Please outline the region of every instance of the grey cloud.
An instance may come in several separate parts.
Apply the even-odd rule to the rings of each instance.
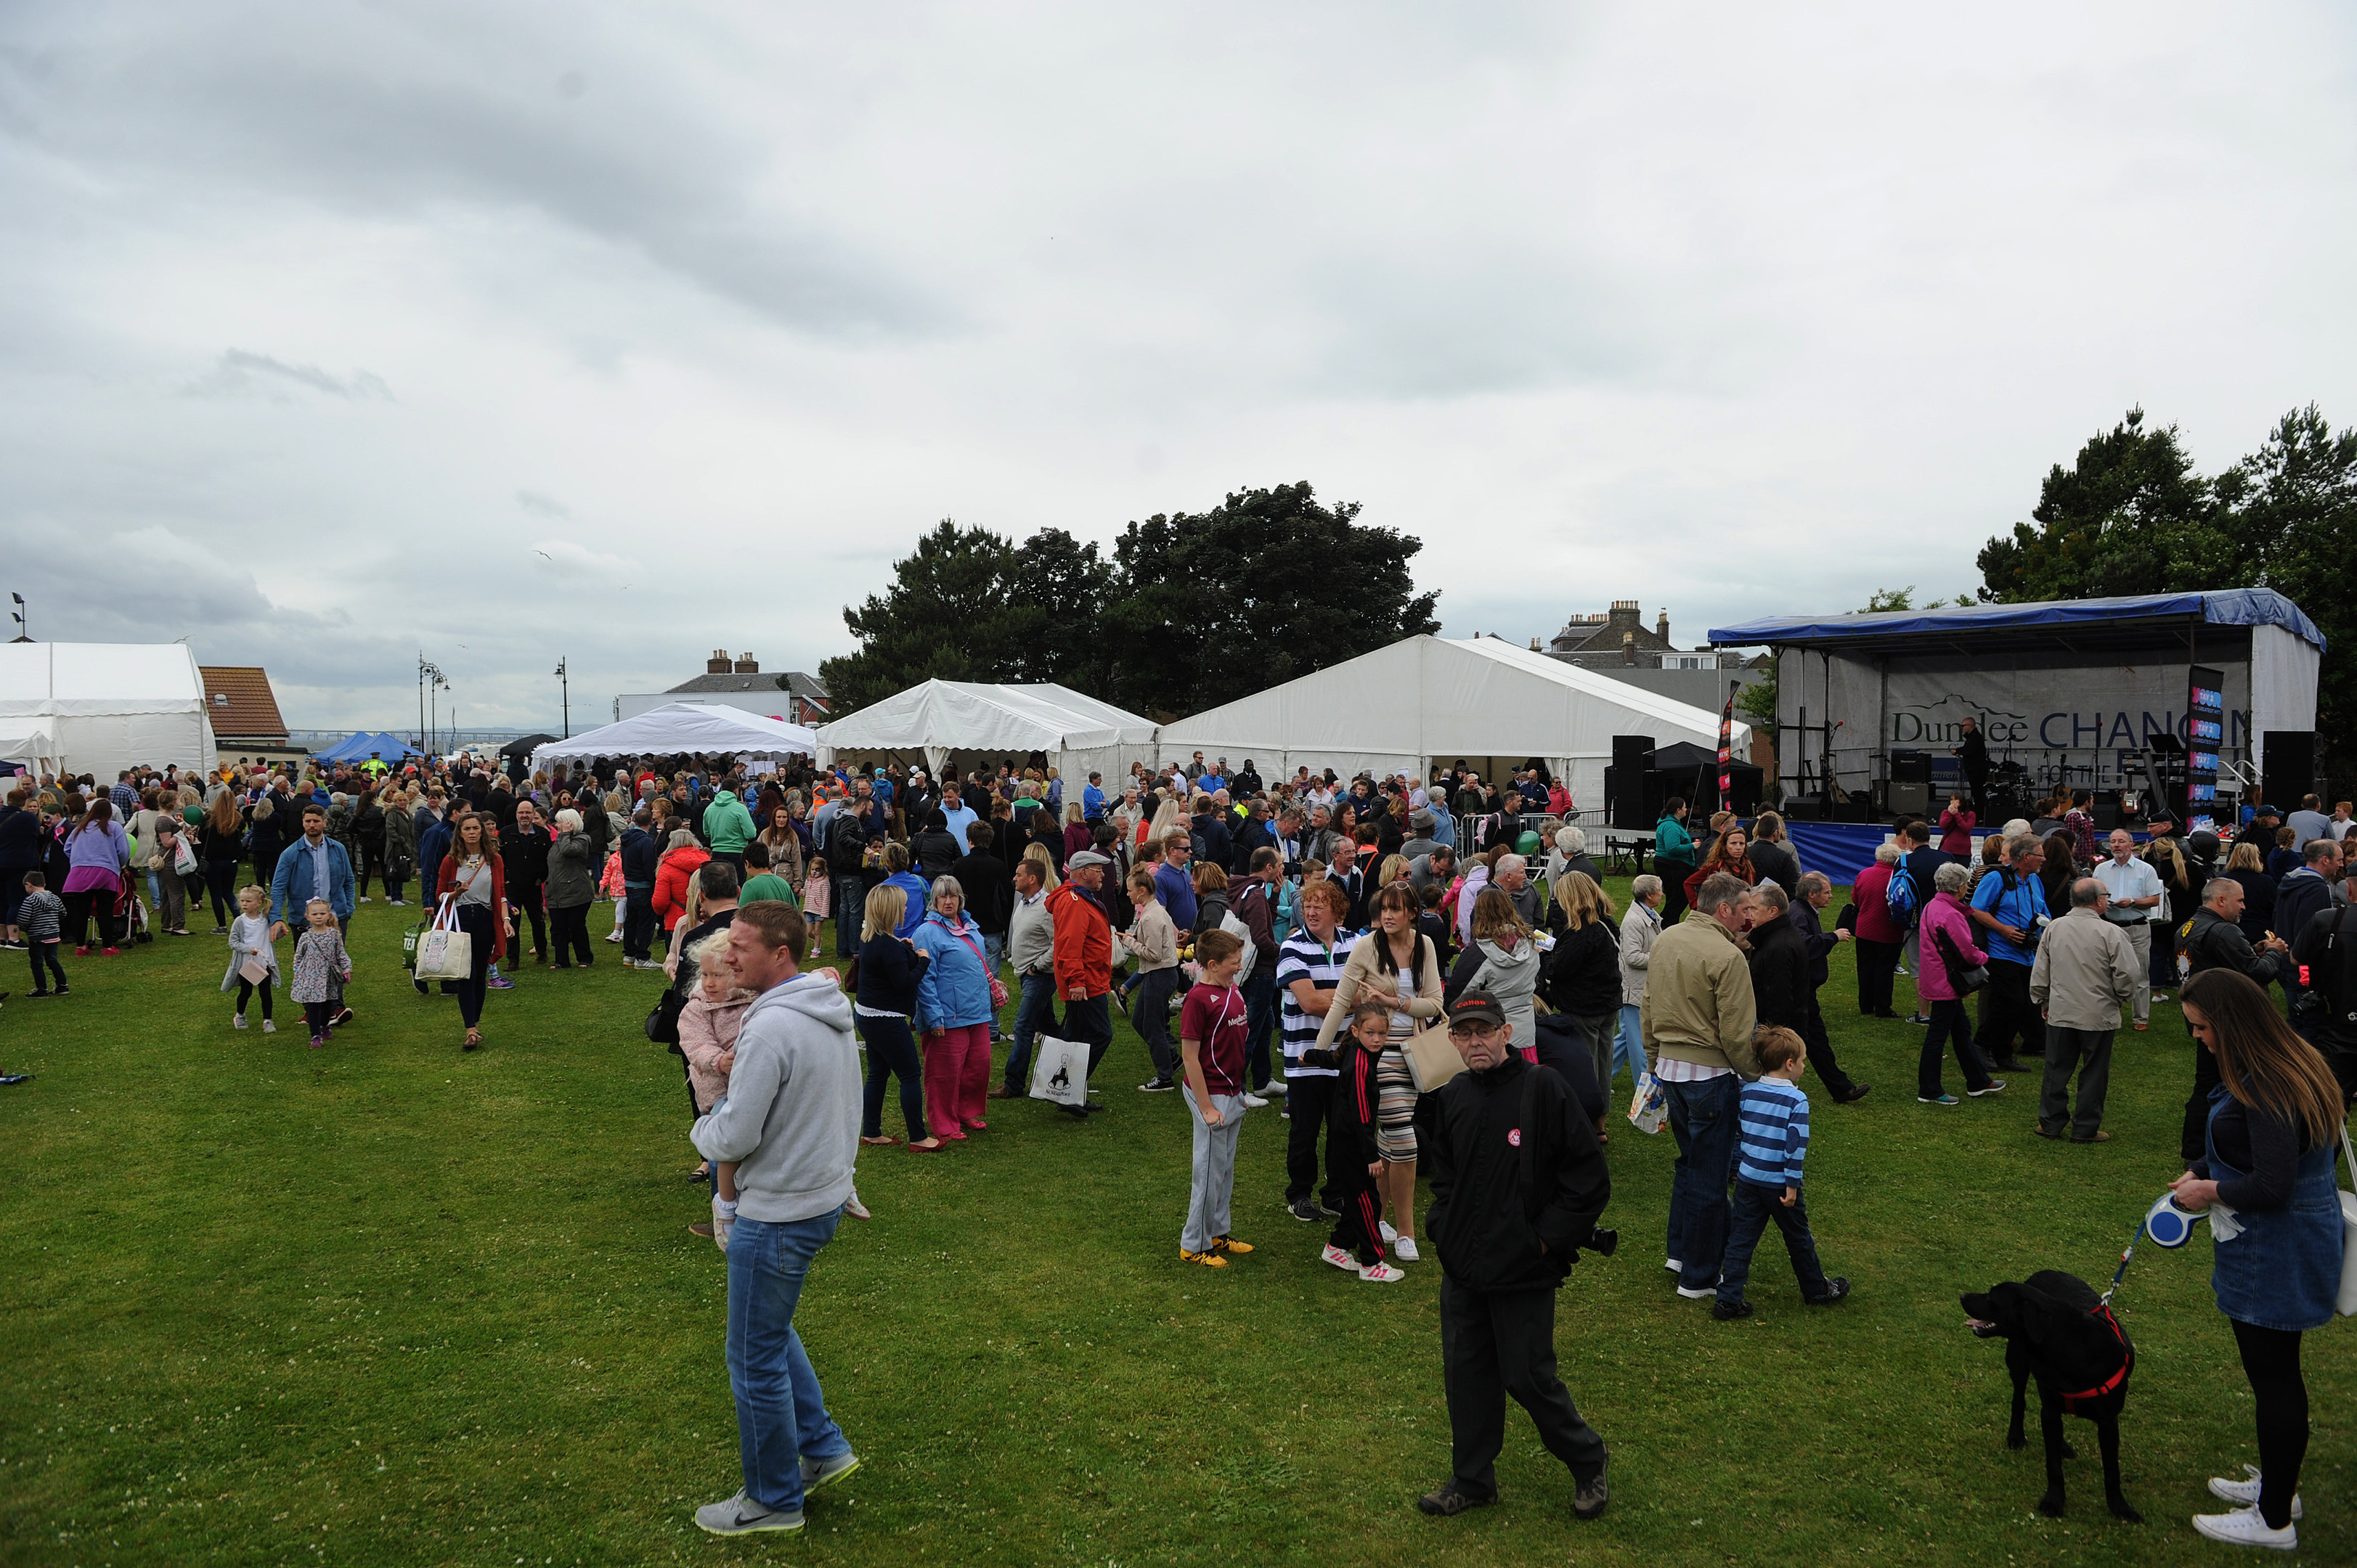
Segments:
[[[265,355],[232,349],[224,351],[210,371],[183,388],[186,395],[210,400],[259,396],[274,401],[290,401],[289,389],[299,388],[351,402],[394,401],[390,388],[382,378],[367,371],[356,369],[346,378],[339,378],[311,364],[290,364]]]
[[[559,520],[570,520],[574,515],[569,509],[554,499],[536,491],[520,489],[515,494],[515,500],[522,510],[536,516]]]

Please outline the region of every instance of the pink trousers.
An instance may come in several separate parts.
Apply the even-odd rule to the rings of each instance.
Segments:
[[[942,1030],[939,1035],[928,1034],[923,1042],[926,1112],[930,1130],[937,1136],[963,1131],[967,1126],[983,1123],[992,1058],[989,1026],[987,1023]]]

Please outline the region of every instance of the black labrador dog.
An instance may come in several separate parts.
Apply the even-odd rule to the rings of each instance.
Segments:
[[[2118,1519],[2139,1523],[2142,1517],[2122,1495],[2117,1424],[2136,1357],[2126,1335],[2087,1282],[2062,1271],[2034,1273],[2026,1283],[2000,1283],[1986,1294],[1964,1294],[1959,1299],[1975,1335],[2007,1338],[2007,1364],[2014,1383],[2007,1447],[2025,1447],[2026,1387],[2034,1376],[2040,1393],[2049,1489],[2037,1506],[2048,1517],[2061,1517],[2064,1511],[2063,1460],[2076,1454],[2062,1434],[2065,1413],[2092,1421],[2097,1427],[2109,1509]]]

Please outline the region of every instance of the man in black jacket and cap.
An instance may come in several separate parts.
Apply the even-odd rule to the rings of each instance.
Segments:
[[[1819,916],[1832,897],[1830,880],[1819,872],[1806,872],[1798,878],[1799,893],[1787,903],[1772,882],[1751,894],[1750,965],[1760,1022],[1792,1028],[1805,1043],[1809,1061],[1835,1103],[1849,1103],[1863,1098],[1869,1087],[1855,1083],[1838,1064],[1822,1017],[1816,993],[1829,978],[1828,953],[1851,936],[1847,930],[1824,931]]]
[[[1561,1078],[1525,1063],[1499,999],[1487,990],[1469,989],[1447,1010],[1451,1036],[1469,1070],[1421,1099],[1415,1119],[1435,1197],[1426,1222],[1444,1270],[1439,1300],[1445,1389],[1451,1423],[1453,1476],[1417,1504],[1427,1514],[1450,1516],[1496,1500],[1494,1461],[1502,1445],[1507,1394],[1531,1413],[1546,1448],[1567,1466],[1576,1482],[1575,1514],[1583,1520],[1599,1516],[1608,1503],[1606,1444],[1581,1418],[1555,1371],[1555,1296],[1581,1247],[1609,1253],[1618,1238],[1595,1227],[1609,1197],[1609,1172],[1587,1115]]]

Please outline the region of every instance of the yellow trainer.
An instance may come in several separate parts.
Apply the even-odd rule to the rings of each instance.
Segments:
[[[1226,1259],[1212,1252],[1195,1252],[1182,1249],[1179,1255],[1184,1262],[1222,1269],[1226,1266]]]
[[[1228,1236],[1214,1237],[1210,1244],[1211,1251],[1217,1253],[1250,1254],[1255,1250],[1253,1246]]]

